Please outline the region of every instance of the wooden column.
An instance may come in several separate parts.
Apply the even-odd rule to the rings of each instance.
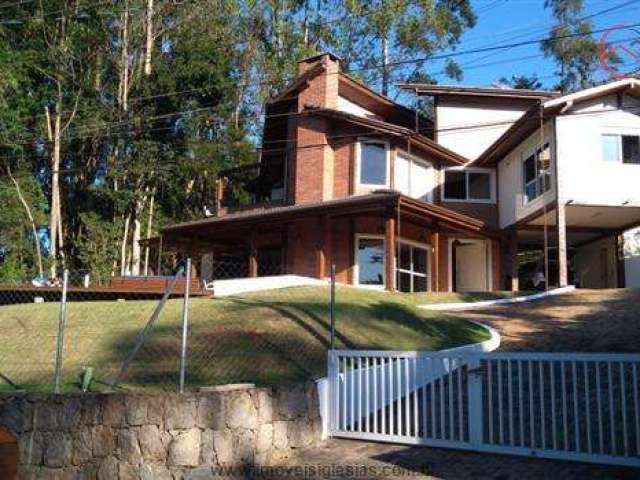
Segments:
[[[556,210],[557,239],[558,257],[558,286],[563,287],[567,286],[568,282],[567,244],[566,233],[566,218],[565,203],[558,202]]]
[[[320,228],[320,233],[316,247],[316,262],[315,269],[316,277],[323,280],[326,276],[326,266],[327,262],[331,257],[331,235],[330,220],[328,215],[325,215],[319,218]]]
[[[512,292],[519,292],[519,286],[518,255],[518,236],[517,229],[513,228],[509,233],[509,252],[511,272],[511,284],[510,288]]]
[[[258,277],[258,257],[255,239],[255,235],[253,232],[250,234],[249,243],[249,277]]]
[[[431,264],[431,274],[433,279],[432,284],[433,291],[437,292],[441,291],[440,282],[440,236],[439,232],[432,232],[430,236],[430,243],[432,247]]]
[[[395,282],[395,264],[396,242],[396,228],[395,211],[392,211],[387,218],[385,224],[385,288],[389,291],[396,291]]]
[[[621,233],[616,236],[616,248],[617,270],[617,284],[618,288],[626,288],[626,269],[624,251],[624,235],[625,234]]]

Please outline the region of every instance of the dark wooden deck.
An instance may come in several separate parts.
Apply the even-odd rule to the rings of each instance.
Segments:
[[[123,299],[128,300],[143,300],[158,299],[162,297],[171,281],[171,277],[113,277],[108,285],[83,287],[75,286],[68,287],[67,298],[72,301],[90,301]],[[36,297],[41,297],[46,302],[60,301],[62,294],[62,287],[38,287],[28,284],[18,285],[0,285],[0,305],[24,303],[33,303]],[[213,294],[203,289],[199,279],[192,279],[190,287],[190,296],[208,296]],[[170,298],[182,297],[186,281],[178,280]]]

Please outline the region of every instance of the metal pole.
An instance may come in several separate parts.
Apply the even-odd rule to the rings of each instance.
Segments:
[[[336,269],[335,264],[331,264],[331,273],[330,282],[331,282],[330,291],[330,349],[334,351],[335,345],[335,275]]]
[[[191,258],[187,258],[186,264],[184,294],[182,317],[182,340],[180,364],[180,375],[179,392],[184,394],[184,388],[186,364],[187,343],[188,325],[188,313],[189,297],[191,273]]]
[[[68,274],[68,271],[66,268],[63,272],[63,276],[62,295],[60,304],[59,319],[57,343],[57,348],[55,362],[54,385],[54,393],[60,393],[60,386],[63,350],[64,344],[64,334],[67,312],[66,306],[67,302]]]

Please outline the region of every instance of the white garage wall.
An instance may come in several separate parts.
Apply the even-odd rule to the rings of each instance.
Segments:
[[[625,261],[625,286],[631,288],[640,288],[640,228],[639,228],[626,232],[624,236],[625,247],[624,251]]]
[[[640,205],[640,165],[605,162],[602,157],[602,135],[611,133],[640,135],[640,118],[637,114],[640,101],[630,96],[625,96],[622,103],[626,108],[630,107],[636,110],[619,110],[617,96],[611,95],[590,102],[586,102],[570,110],[569,114],[557,117],[558,153],[562,196],[565,201],[573,201],[574,204],[620,206],[626,202],[630,205]]]
[[[577,284],[582,288],[617,288],[617,265],[615,237],[610,237],[599,241],[591,243],[578,249],[574,257],[572,266],[575,272]],[[603,249],[606,249],[606,254],[607,268],[604,273],[601,256]],[[602,278],[606,272],[606,279]]]

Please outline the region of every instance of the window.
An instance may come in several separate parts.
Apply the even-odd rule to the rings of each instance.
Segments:
[[[492,200],[492,177],[491,172],[454,170],[445,170],[444,193],[444,200],[481,201],[485,202]]]
[[[380,186],[384,187],[388,185],[388,148],[385,143],[373,142],[362,142],[360,145],[360,162],[359,183],[363,185]]]
[[[397,289],[402,292],[425,292],[430,290],[429,265],[429,251],[424,247],[417,246],[403,241],[398,241],[398,260],[396,272],[396,277]]]
[[[524,202],[528,203],[551,189],[551,175],[550,171],[551,155],[549,144],[545,144],[543,147],[538,149],[524,160],[523,165],[523,180]]]
[[[640,164],[640,136],[636,135],[626,135],[606,134],[602,136],[602,157],[605,162],[613,162],[629,164]]]
[[[433,186],[433,178],[431,165],[427,163],[415,159],[404,153],[398,153],[396,157],[395,166],[395,177],[394,181],[395,189],[408,196],[425,201],[431,201],[431,193]]]
[[[384,286],[384,239],[380,238],[364,237],[358,237],[357,249],[358,284],[362,285],[379,286]]]

